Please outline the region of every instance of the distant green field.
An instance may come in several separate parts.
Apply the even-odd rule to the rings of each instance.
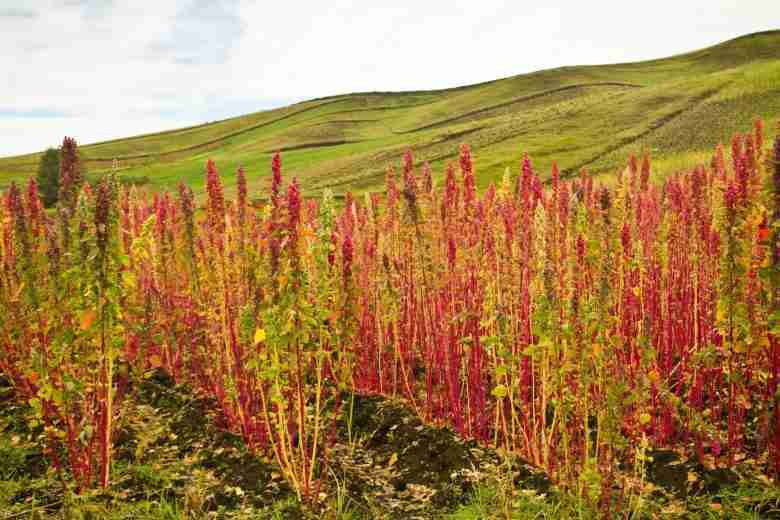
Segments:
[[[483,187],[501,177],[507,166],[516,170],[522,152],[528,150],[537,169],[548,172],[553,159],[565,173],[585,168],[606,178],[621,166],[629,153],[650,150],[654,159],[654,176],[661,177],[696,162],[706,161],[714,145],[727,141],[734,132],[747,130],[754,118],[764,118],[770,132],[780,115],[780,30],[744,36],[713,47],[665,59],[610,65],[563,67],[447,90],[393,93],[357,93],[314,100],[198,126],[104,142],[81,147],[91,173],[109,169],[114,158],[118,159],[121,174],[128,180],[146,180],[150,190],[172,190],[182,180],[202,192],[206,159],[214,158],[229,192],[235,187],[232,172],[244,164],[252,190],[257,194],[267,186],[271,152],[282,150],[285,175],[298,177],[309,196],[330,188],[337,193],[380,189],[387,165],[398,162],[404,150],[411,147],[417,161],[429,161],[440,178],[446,163],[456,158],[459,143],[466,142],[473,147],[479,184]],[[36,169],[38,154],[0,159],[0,188],[29,177]]]

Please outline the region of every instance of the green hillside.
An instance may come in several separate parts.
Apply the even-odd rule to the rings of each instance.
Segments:
[[[597,174],[612,174],[629,153],[649,149],[653,153],[656,175],[663,175],[682,165],[707,160],[715,143],[727,141],[734,132],[747,129],[756,116],[765,119],[770,126],[780,117],[780,30],[744,36],[713,47],[665,59],[609,65],[562,67],[454,89],[396,93],[361,93],[323,98],[204,125],[82,146],[91,173],[107,170],[116,157],[123,177],[157,190],[173,189],[182,180],[202,191],[206,158],[215,159],[229,191],[233,186],[232,171],[244,164],[252,190],[266,187],[271,152],[282,150],[286,175],[297,176],[306,192],[313,195],[328,187],[337,192],[379,189],[388,163],[397,162],[406,148],[412,148],[417,161],[429,161],[440,176],[445,163],[455,158],[461,141],[470,143],[474,151],[479,184],[483,186],[501,177],[506,167],[516,168],[523,150],[530,152],[536,167],[546,172],[554,158],[565,173],[584,167]],[[30,155],[0,159],[0,188],[34,173],[39,156]]]

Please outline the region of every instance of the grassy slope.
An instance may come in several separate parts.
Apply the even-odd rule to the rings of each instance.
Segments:
[[[297,175],[307,193],[315,194],[327,186],[337,192],[379,189],[387,164],[397,162],[405,149],[411,146],[417,160],[428,160],[440,176],[444,165],[456,157],[458,143],[467,142],[473,146],[481,187],[501,177],[506,167],[516,168],[523,150],[530,153],[537,168],[547,172],[554,158],[565,173],[585,166],[594,173],[609,174],[621,165],[628,153],[651,149],[657,175],[663,175],[686,163],[706,161],[715,143],[727,141],[732,133],[746,129],[756,116],[773,125],[780,115],[780,30],[744,36],[709,48],[669,58],[636,63],[593,66],[562,67],[460,88],[425,92],[353,94],[324,98],[199,126],[89,145],[82,148],[91,173],[108,169],[116,156],[124,176],[149,179],[151,190],[173,189],[182,180],[202,191],[205,159],[216,159],[229,192],[235,187],[231,172],[242,164],[246,167],[251,189],[266,188],[271,151],[283,149],[286,175]],[[38,154],[0,159],[0,188],[35,172]]]

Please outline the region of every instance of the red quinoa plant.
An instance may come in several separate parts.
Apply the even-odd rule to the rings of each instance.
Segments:
[[[728,154],[718,146],[711,162],[659,180],[648,155],[629,158],[613,189],[597,185],[587,172],[563,175],[554,164],[549,175],[536,171],[525,154],[517,173],[480,193],[476,189],[476,163],[468,146],[461,147],[459,162],[447,166],[439,189],[427,164],[420,173],[411,152],[404,155],[400,177],[389,167],[384,197],[370,193],[362,204],[349,193],[339,209],[328,196],[319,204],[304,199],[298,182],[283,182],[281,156],[273,156],[269,204],[257,209],[248,204],[250,174],[237,172],[237,200],[226,201],[216,163],[206,164],[206,196],[200,208],[190,188],[180,186],[177,198],[120,190],[112,180],[80,189],[70,144],[63,145],[63,203],[56,217],[42,212],[34,183],[23,193],[15,184],[3,196],[0,251],[0,368],[37,410],[48,436],[47,452],[65,480],[70,473],[81,488],[108,480],[112,429],[124,376],[114,373],[117,357],[134,375],[158,367],[216,401],[217,424],[242,436],[250,450],[272,456],[301,498],[316,502],[336,422],[326,423],[325,410],[341,411],[344,390],[401,398],[427,422],[450,426],[460,435],[522,456],[607,514],[637,503],[619,465],[632,462],[640,475],[648,449],[674,448],[711,465],[733,465],[749,455],[776,473],[780,467],[778,303],[780,139],[767,156],[760,122],[747,135],[734,137]]]
[[[119,275],[126,261],[120,251],[117,206],[118,185],[114,177],[105,177],[94,192],[86,186],[81,190],[75,142],[66,138],[62,148],[62,201],[57,216],[59,223],[43,212],[34,183],[29,184],[26,202],[13,184],[6,197],[6,211],[12,223],[4,231],[2,300],[4,304],[2,344],[0,351],[0,370],[9,375],[21,395],[27,398],[46,434],[46,451],[64,483],[69,474],[79,490],[89,487],[97,480],[104,487],[109,484],[113,425],[116,409],[113,363],[125,339],[121,322]]]

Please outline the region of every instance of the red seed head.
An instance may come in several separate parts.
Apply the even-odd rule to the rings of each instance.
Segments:
[[[349,232],[344,238],[342,245],[342,271],[343,281],[346,286],[348,284],[352,274],[352,267],[354,246],[352,236]]]
[[[524,179],[530,179],[533,175],[533,171],[528,152],[523,152],[522,169],[522,175]]]
[[[349,233],[353,232],[355,224],[356,208],[354,197],[351,191],[348,191],[345,195],[345,200],[342,223],[343,223],[344,227]]]
[[[312,226],[312,229],[317,229],[318,225],[317,220],[319,212],[319,204],[316,200],[312,199],[307,201],[306,202],[306,223]]]
[[[454,269],[455,262],[456,260],[457,248],[455,240],[452,236],[451,238],[450,236],[448,244],[448,262],[450,270]]]
[[[433,191],[433,187],[432,174],[431,168],[427,161],[423,165],[423,188],[425,192],[429,194]]]
[[[237,181],[238,203],[240,208],[242,208],[246,205],[247,199],[247,184],[245,172],[243,166],[239,166],[237,173]]]
[[[460,166],[463,177],[464,192],[464,204],[465,208],[472,208],[474,204],[476,196],[476,187],[473,169],[473,164],[470,149],[468,145],[464,144],[460,146]]]
[[[386,172],[386,187],[388,202],[388,206],[393,206],[397,200],[399,195],[397,186],[396,181],[396,175],[395,171],[392,166],[389,166]]]
[[[559,204],[559,221],[564,228],[568,220],[569,212],[569,184],[565,182],[561,184]]]
[[[288,246],[289,252],[293,265],[297,267],[299,261],[298,246],[298,230],[301,220],[301,211],[302,205],[300,189],[295,177],[288,187],[287,196],[288,218],[288,231],[289,235]]]
[[[277,207],[279,203],[279,198],[281,191],[282,180],[281,167],[281,156],[279,152],[274,154],[272,161],[272,201],[275,207]]]
[[[724,194],[724,201],[725,205],[729,212],[733,212],[736,208],[739,197],[739,189],[735,182],[730,182]]]
[[[488,187],[485,193],[484,197],[484,201],[486,208],[491,208],[495,200],[497,193],[497,189],[495,183],[491,183]]]
[[[288,229],[290,233],[296,232],[301,219],[301,209],[302,205],[301,200],[301,194],[299,184],[297,183],[297,179],[293,178],[292,182],[288,186],[287,198],[288,212]]]
[[[445,199],[446,205],[449,210],[454,209],[458,203],[458,188],[452,163],[448,163],[446,174]]]
[[[649,182],[650,174],[650,157],[648,152],[644,152],[642,160],[640,179],[640,187],[641,191],[647,191]]]
[[[778,133],[774,141],[773,156],[775,164],[780,164],[780,119],[777,124],[777,131]]]
[[[500,207],[500,213],[503,220],[507,251],[511,253],[517,219],[517,214],[514,205],[511,200],[506,200]]]
[[[742,136],[739,134],[735,134],[732,139],[731,146],[732,164],[734,169],[735,175],[738,178],[743,175],[744,164],[743,160],[742,141]]]
[[[10,214],[15,221],[19,220],[24,221],[25,217],[24,209],[22,201],[21,194],[16,182],[12,182],[7,194],[6,203],[7,208]]]
[[[516,195],[521,198],[523,207],[527,208],[530,202],[534,174],[528,153],[524,151],[521,168],[521,175],[517,178]]]
[[[166,200],[155,197],[156,217],[156,229],[159,239],[163,240],[166,232],[167,226],[167,218],[168,216]]]
[[[773,178],[774,204],[774,211],[773,218],[776,223],[780,222],[780,122],[778,125],[778,134],[774,141],[773,152]],[[780,255],[780,248],[777,253]]]
[[[780,121],[778,124],[778,134],[774,140],[773,153],[773,161],[775,169],[775,188],[776,192],[780,192]]]
[[[270,239],[269,243],[270,253],[270,269],[273,278],[278,273],[279,267],[279,259],[281,247],[281,243],[279,239],[275,236]]]
[[[764,140],[764,122],[760,119],[756,119],[754,122],[754,135],[755,143],[759,156],[759,157],[763,156]]]
[[[721,182],[725,182],[726,178],[725,155],[723,147],[720,143],[716,148],[715,154],[712,160],[712,167],[715,173]]]
[[[417,179],[414,170],[414,164],[411,150],[407,150],[404,155],[403,162],[403,170],[404,190],[414,193],[418,192]]]
[[[756,167],[757,155],[757,150],[755,144],[755,138],[753,134],[748,134],[745,139],[745,159],[748,169],[748,176],[754,171]]]
[[[60,152],[60,191],[59,198],[69,210],[74,210],[79,190],[83,181],[81,175],[76,141],[73,138],[65,137]]]
[[[31,178],[28,183],[26,203],[30,220],[33,226],[33,233],[37,235],[38,233],[38,226],[39,220],[42,214],[42,207],[38,191],[38,185],[35,179]]]
[[[417,181],[414,171],[414,166],[411,151],[407,151],[404,156],[404,170],[403,174],[404,184],[403,194],[406,201],[408,210],[413,222],[417,222],[418,217],[417,194],[418,190]]]
[[[182,211],[186,218],[189,214],[190,219],[194,212],[194,197],[191,189],[187,186],[184,183],[180,182],[178,187],[179,191],[179,198]]]
[[[694,209],[700,208],[702,203],[703,190],[706,179],[706,175],[703,166],[698,166],[693,171],[690,179],[691,191],[691,199]]]
[[[473,166],[470,148],[467,144],[462,144],[460,147],[460,167],[462,172],[464,176],[468,173],[472,172]]]
[[[639,176],[639,168],[638,161],[635,155],[631,154],[629,158],[629,187],[633,193],[636,189],[636,182]]]
[[[209,159],[207,163],[207,190],[209,198],[209,207],[219,213],[224,213],[224,198],[223,191],[217,168],[213,160]]]
[[[223,190],[216,165],[210,158],[207,164],[207,182],[208,204],[208,221],[213,241],[220,245],[222,244],[222,236],[225,230],[225,207]]]
[[[625,254],[629,254],[630,249],[631,245],[631,238],[630,229],[627,221],[623,226],[621,233],[621,241],[623,249]]]
[[[577,257],[577,263],[579,268],[583,268],[585,265],[585,242],[583,236],[580,234],[578,234],[576,243]]]

